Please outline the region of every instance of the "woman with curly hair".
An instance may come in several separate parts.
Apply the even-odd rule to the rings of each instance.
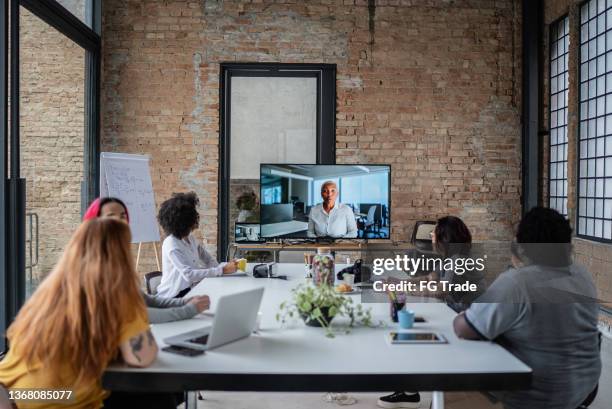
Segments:
[[[169,199],[162,203],[158,215],[158,219],[167,236],[162,245],[162,278],[158,290],[158,295],[162,297],[175,297],[180,298],[187,294],[193,286],[206,277],[214,277],[234,273],[237,268],[235,261],[219,264],[191,234],[199,225],[199,215],[197,209],[199,202],[197,195],[193,192],[187,193],[176,193]]]
[[[159,297],[141,292],[147,307],[148,318],[150,323],[155,324],[187,319],[191,318],[204,311],[210,307],[210,300],[208,296],[204,295],[181,299]],[[94,200],[85,213],[83,219],[85,221],[100,218],[111,218],[129,223],[129,215],[128,208],[122,200],[114,197],[103,197]]]

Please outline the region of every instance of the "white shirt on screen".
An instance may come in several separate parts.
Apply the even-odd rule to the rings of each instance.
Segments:
[[[335,237],[356,238],[358,232],[357,225],[353,211],[349,206],[340,203],[336,203],[329,213],[325,212],[321,203],[312,208],[309,215],[308,234],[309,237],[315,237],[326,236]]]
[[[207,252],[205,248],[190,234],[186,239],[180,239],[172,235],[168,236],[163,242],[162,249],[162,278],[157,290],[157,296],[171,298],[176,296],[181,291],[197,283],[206,277],[214,277],[223,275],[223,267],[224,263],[219,264],[215,258]]]

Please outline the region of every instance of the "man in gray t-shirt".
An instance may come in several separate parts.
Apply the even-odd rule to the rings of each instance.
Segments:
[[[536,208],[528,213],[519,227],[517,240],[522,238],[524,243],[543,243],[536,235],[541,234],[546,238],[558,239],[559,231],[565,229],[564,235],[554,244],[523,245],[529,256],[526,265],[511,269],[501,274],[484,293],[466,311],[455,318],[454,328],[459,338],[480,339],[498,342],[533,369],[532,385],[529,390],[512,391],[496,394],[507,409],[576,409],[596,387],[601,371],[599,347],[597,292],[591,276],[584,267],[571,263],[568,251],[559,252],[547,251],[562,248],[558,243],[569,243],[571,230],[565,219],[550,209]],[[552,257],[539,257],[548,252]],[[521,227],[526,233],[521,237]],[[551,231],[544,231],[550,226]]]
[[[519,269],[513,269],[501,274],[483,296],[484,301],[488,298],[494,302],[475,302],[465,313],[465,320],[482,338],[497,341],[533,369],[532,389],[505,393],[499,395],[506,408],[520,409],[561,408],[575,409],[594,389],[600,376],[601,366],[598,345],[598,332],[597,328],[598,306],[597,302],[567,302],[563,295],[571,297],[575,295],[559,292],[559,301],[536,301],[534,292],[549,297],[557,291],[550,287],[543,288],[542,278],[548,283],[573,284],[576,297],[591,296],[595,299],[595,290],[592,279],[582,266],[572,265],[565,268],[543,270],[541,266],[531,266]],[[536,289],[532,288],[536,282],[541,285]]]

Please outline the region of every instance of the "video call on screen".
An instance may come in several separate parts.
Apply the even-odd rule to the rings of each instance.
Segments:
[[[391,170],[389,165],[316,165],[284,164],[262,164],[260,175],[260,208],[261,238],[277,237],[303,239],[317,237],[372,239],[388,239],[390,228],[390,178]],[[335,190],[332,210],[328,213],[321,210],[324,199],[322,192],[323,185],[327,188],[327,195],[333,189]],[[309,230],[309,221],[313,219]]]

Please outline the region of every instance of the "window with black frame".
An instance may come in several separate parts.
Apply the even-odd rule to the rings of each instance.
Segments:
[[[578,154],[578,235],[602,241],[612,240],[612,2],[590,0],[582,5],[580,13],[580,124]]]
[[[567,174],[567,153],[568,143],[567,132],[568,92],[569,20],[567,16],[552,24],[550,30],[550,96],[549,113],[550,129],[549,194],[549,206],[567,217],[567,200],[568,196],[567,187],[568,183]]]
[[[99,136],[100,21],[101,17],[101,0],[13,0],[0,2],[0,39],[2,56],[0,65],[2,112],[0,164],[2,168],[0,182],[0,216],[9,223],[0,227],[0,332],[4,333],[26,299],[53,267],[64,245],[80,221],[83,205],[97,195]],[[5,339],[0,336],[0,352],[5,348]],[[20,102],[9,105],[9,100]],[[10,133],[6,132],[10,122]]]

